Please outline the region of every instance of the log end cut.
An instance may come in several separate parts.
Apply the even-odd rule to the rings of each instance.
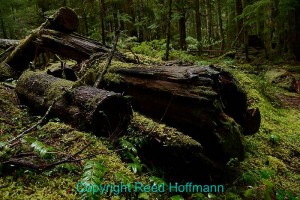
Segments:
[[[79,25],[79,19],[75,11],[67,7],[61,7],[58,12],[53,15],[50,19],[50,25],[48,28],[55,30],[56,30],[69,33],[73,32],[77,30]]]

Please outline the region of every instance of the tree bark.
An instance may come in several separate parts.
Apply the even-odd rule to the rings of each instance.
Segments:
[[[240,133],[248,134],[252,134],[258,131],[260,124],[260,119],[259,110],[254,110],[251,115],[247,109],[247,99],[245,94],[231,75],[216,68],[212,67],[198,67],[174,66],[170,67],[162,66],[142,66],[123,69],[121,68],[114,68],[108,71],[114,78],[117,74],[118,79],[107,80],[105,88],[133,96],[133,105],[134,109],[156,119],[160,119],[167,124],[177,128],[201,143],[207,151],[207,156],[226,162],[231,157],[243,158],[243,147]],[[244,129],[238,128],[237,121]]]
[[[212,38],[213,32],[212,17],[212,8],[211,1],[207,0],[206,0],[207,12],[207,23],[208,39],[208,50],[212,50]],[[210,55],[210,52],[209,53]]]
[[[105,27],[106,27],[105,22],[106,10],[105,1],[103,0],[99,1],[101,2],[100,14],[101,22],[101,30],[102,44],[105,45],[106,41],[106,35],[105,30],[106,32]]]
[[[198,55],[201,55],[202,53],[202,33],[201,28],[202,30],[201,15],[200,7],[200,3],[199,1],[201,0],[194,0],[195,8],[195,13],[196,29],[196,35],[198,42]]]
[[[205,155],[203,147],[199,142],[175,129],[154,121],[138,113],[135,113],[130,125],[130,129],[135,131],[137,137],[141,137],[146,141],[141,145],[140,143],[138,152],[145,163],[149,166],[154,165],[166,170],[166,175],[178,177],[192,175],[195,179],[195,170],[201,170],[205,171],[219,170],[223,168],[225,164],[210,159]]]
[[[237,0],[235,1],[236,5],[236,16],[238,16],[242,14],[243,10],[242,0]],[[238,20],[237,21],[237,25],[236,23],[237,28],[237,32],[238,30],[237,35],[241,30],[242,32],[243,26],[243,21],[244,20],[240,19]],[[240,44],[243,44],[244,42],[244,33],[242,33],[238,35],[239,40]]]
[[[69,90],[69,88],[74,86],[75,82],[69,81],[52,76],[42,72],[36,72],[26,71],[19,79],[16,88],[17,93],[23,102],[38,112],[45,111],[53,102],[57,97],[62,96],[53,106],[51,110],[50,115],[58,117],[64,121],[69,123],[80,130],[91,131],[97,135],[107,136],[111,137],[121,135],[128,124],[131,118],[132,114],[131,108],[122,95],[88,86],[82,86]]]
[[[166,59],[168,62],[169,58],[170,43],[171,33],[171,27],[172,11],[172,0],[169,0],[169,5],[168,9],[169,7],[168,14],[167,29],[167,36],[166,40],[167,38],[166,45]]]
[[[7,35],[5,27],[5,24],[2,16],[2,12],[0,9],[0,19],[2,31],[3,37],[5,39],[7,39]]]
[[[44,51],[48,51],[71,59],[75,60],[80,63],[85,60],[89,59],[95,54],[100,53],[107,54],[111,51],[110,47],[102,45],[102,44],[95,40],[90,39],[75,33],[71,34],[56,31],[47,29],[40,29],[39,31],[26,37],[15,49],[6,59],[2,64],[8,63],[14,72],[14,73],[9,76],[19,76],[24,70],[28,68],[28,63],[36,58],[40,53]],[[115,52],[115,58],[120,60],[126,62],[136,63],[136,60],[127,57],[123,54],[119,52]],[[1,40],[0,43],[1,46]]]
[[[7,64],[18,74],[28,67],[29,62],[35,58],[37,51],[33,42],[35,40],[39,37],[40,32],[42,29],[49,28],[61,31],[67,34],[77,29],[79,22],[78,16],[76,14],[73,10],[69,8],[65,7],[61,8],[45,22],[41,26],[35,30],[18,44],[14,50],[4,61],[1,65]]]
[[[186,12],[185,10],[181,10],[180,13],[181,15],[179,19],[179,28],[180,40],[180,44],[181,50],[185,51],[187,50],[186,35]]]
[[[223,51],[225,47],[225,38],[223,26],[222,14],[221,9],[221,2],[222,1],[218,0],[217,3],[218,17],[219,27],[221,39],[222,40],[221,45],[221,50]]]

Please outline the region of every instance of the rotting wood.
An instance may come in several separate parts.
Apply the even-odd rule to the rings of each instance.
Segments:
[[[244,150],[242,134],[253,134],[258,131],[260,124],[260,115],[256,114],[248,114],[247,101],[247,97],[245,92],[241,88],[231,74],[216,67],[210,66],[203,67],[193,66],[143,66],[123,67],[121,64],[110,69],[106,77],[113,77],[105,79],[106,83],[105,89],[111,90],[129,95],[133,97],[133,105],[134,109],[142,113],[155,119],[160,120],[169,125],[177,128],[201,143],[203,145],[205,153],[210,158],[226,162],[231,158],[236,157],[242,160],[244,156]]]
[[[35,110],[41,112],[46,110],[59,95],[64,94],[53,106],[51,110],[50,115],[58,117],[61,119],[82,130],[92,131],[96,135],[102,135],[112,137],[119,136],[124,133],[123,131],[127,126],[131,118],[132,114],[131,108],[126,99],[122,95],[115,93],[87,86],[74,87],[69,91],[65,91],[69,88],[73,86],[75,82],[57,78],[42,72],[33,72],[29,71],[23,73],[19,79],[17,84],[16,91],[23,102]]]
[[[65,7],[61,8],[54,14],[45,21],[41,26],[36,29],[32,31],[32,33],[22,40],[19,43],[11,53],[0,65],[8,64],[13,70],[16,74],[20,74],[22,71],[28,67],[29,62],[33,60],[38,54],[39,50],[33,42],[40,35],[40,31],[47,28],[52,28],[56,30],[59,30],[63,32],[68,32],[73,31],[77,29],[79,24],[79,20],[77,15],[72,9]]]

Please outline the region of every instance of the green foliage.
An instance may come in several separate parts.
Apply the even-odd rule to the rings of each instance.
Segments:
[[[91,160],[87,162],[86,163],[84,167],[81,181],[82,186],[89,188],[90,188],[90,191],[85,191],[87,192],[82,193],[82,198],[85,199],[99,199],[99,196],[100,194],[94,190],[93,186],[97,185],[101,185],[101,184],[103,181],[104,176],[107,171],[107,170],[100,161],[96,160]]]
[[[150,197],[148,193],[141,193],[138,195],[138,199],[141,199],[148,200]]]
[[[172,199],[170,200],[184,200],[184,198],[180,195],[177,195],[169,197]]]
[[[154,57],[158,58],[162,58],[165,52],[166,44],[165,38],[160,40],[155,40],[148,42],[142,42],[142,43],[132,47],[133,52],[140,54],[144,54],[145,55]]]
[[[35,138],[29,137],[24,137],[24,141],[27,141],[25,142],[32,144],[30,145],[34,150],[34,151],[38,153],[38,155],[42,158],[49,158],[53,157],[53,154],[49,153],[54,150],[53,149],[52,147],[44,143],[39,141]]]
[[[141,173],[143,165],[138,155],[138,151],[137,150],[133,144],[124,138],[120,140],[120,146],[126,150],[122,152],[125,159],[129,161],[128,166],[134,173]]]
[[[236,19],[244,19],[244,24],[249,26],[256,23],[260,21],[265,21],[269,14],[270,13],[266,12],[266,8],[268,8],[272,3],[272,1],[270,0],[258,0],[260,1],[256,1],[252,4],[245,7],[242,14],[241,15],[236,17]]]

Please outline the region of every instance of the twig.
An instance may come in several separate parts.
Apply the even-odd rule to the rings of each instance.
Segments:
[[[108,69],[111,64],[112,59],[116,50],[116,48],[120,34],[120,30],[119,29],[115,31],[115,38],[114,43],[112,48],[107,62],[103,70],[97,79],[94,85],[94,87],[99,88],[97,87],[101,87],[101,85],[103,78],[106,73]]]
[[[133,57],[137,60],[137,64],[140,64],[140,60],[138,56],[132,51],[132,48],[129,48],[130,52],[135,56]]]
[[[60,165],[66,163],[78,162],[84,160],[95,157],[98,155],[103,154],[110,154],[115,152],[124,150],[126,148],[121,148],[123,149],[118,149],[112,152],[99,152],[95,154],[87,156],[82,158],[76,159],[71,159],[72,156],[69,157],[60,161],[49,164],[36,164],[32,162],[24,160],[12,158],[11,158],[7,161],[1,163],[3,164],[8,164],[17,165],[22,167],[26,167],[31,169],[40,170],[44,170],[52,168],[58,165]],[[84,151],[84,149],[86,149],[89,144],[79,151],[80,152]]]
[[[33,130],[42,123],[49,114],[53,106],[59,99],[58,97],[57,99],[55,99],[51,105],[49,107],[47,111],[43,117],[35,124],[29,128],[24,131],[20,134],[14,138],[8,141],[8,145],[9,144],[18,139],[22,137],[26,134],[32,131]]]

